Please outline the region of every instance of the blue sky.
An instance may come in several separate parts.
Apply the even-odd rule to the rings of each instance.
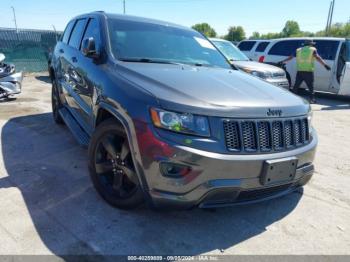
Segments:
[[[299,22],[302,30],[317,31],[324,29],[326,22],[330,0],[206,0],[126,0],[126,8],[127,14],[154,18],[169,21],[187,26],[202,22],[209,22],[221,36],[225,33],[230,25],[242,25],[245,29],[248,36],[254,31],[258,31],[262,33],[281,31],[286,21],[291,19]],[[51,29],[53,24],[59,30],[63,30],[68,20],[75,15],[95,10],[102,10],[114,13],[122,13],[123,9],[122,0],[1,0],[1,12],[0,27],[14,27],[11,5],[16,9],[18,28]],[[350,0],[336,0],[333,22],[347,22],[350,18]]]

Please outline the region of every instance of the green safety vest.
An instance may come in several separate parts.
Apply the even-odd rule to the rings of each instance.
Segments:
[[[297,49],[296,55],[297,63],[297,69],[298,71],[307,72],[314,72],[314,64],[315,60],[314,53],[316,50],[316,48],[308,46],[305,47]]]

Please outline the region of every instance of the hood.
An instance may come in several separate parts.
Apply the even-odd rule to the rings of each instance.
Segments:
[[[274,73],[284,73],[284,70],[278,67],[272,65],[261,63],[256,62],[252,61],[233,61],[232,64],[241,69],[245,69],[244,68],[248,69],[252,71],[256,71]]]
[[[267,117],[268,110],[282,110],[282,116],[292,116],[305,115],[309,109],[309,104],[305,101],[286,90],[267,83],[240,71],[220,68],[198,67],[189,66],[122,62],[116,65],[116,71],[129,81],[153,94],[157,99],[161,107],[165,109],[202,115],[232,117]]]

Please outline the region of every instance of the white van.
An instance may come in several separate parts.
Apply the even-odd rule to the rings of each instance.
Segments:
[[[250,59],[254,61],[259,61],[259,56],[260,58],[271,41],[267,40],[243,40],[238,44],[238,48]]]
[[[312,40],[317,43],[315,44],[319,54],[331,68],[331,71],[327,71],[322,65],[317,62],[315,64],[315,91],[328,92],[341,95],[350,95],[350,39],[322,37],[323,38],[296,38],[276,39],[271,41],[264,53],[259,57],[259,61],[270,64],[276,64],[291,55],[304,44],[305,40]],[[291,61],[286,64],[287,75],[293,87],[296,75],[296,61],[295,58]],[[301,87],[306,88],[305,82]]]

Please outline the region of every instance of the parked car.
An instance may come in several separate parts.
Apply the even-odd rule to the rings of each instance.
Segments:
[[[270,42],[269,40],[243,40],[238,44],[238,48],[250,59],[254,61],[259,61],[259,57],[261,57],[262,53],[263,53]]]
[[[189,208],[195,206],[206,208],[256,202],[284,195],[306,184],[310,179],[314,170],[313,162],[317,143],[316,131],[311,126],[311,108],[306,101],[283,89],[267,83],[235,69],[207,39],[195,30],[165,22],[137,17],[96,12],[76,17],[69,22],[53,53],[50,71],[52,82],[52,107],[54,120],[59,124],[65,123],[80,143],[88,146],[88,163],[91,179],[97,191],[110,204],[120,208],[133,208],[145,201],[156,207]]]
[[[327,71],[323,66],[318,63],[315,63],[315,91],[327,92],[342,95],[350,95],[350,39],[338,38],[321,37],[319,38],[299,38],[277,39],[272,41],[266,49],[264,54],[259,59],[264,62],[270,64],[275,64],[293,54],[297,49],[303,45],[306,39],[313,39],[319,54],[331,68],[331,71]],[[291,81],[291,85],[294,85],[296,74],[296,61],[295,59],[287,64],[286,69]],[[306,88],[305,83],[300,87]]]
[[[243,53],[235,46],[230,42],[222,39],[214,38],[210,38],[211,42],[217,47],[230,62],[232,64],[236,67],[245,72],[262,79],[265,81],[275,85],[289,89],[289,83],[286,77],[286,72],[282,69],[278,67],[266,64],[256,62],[252,61]]]

